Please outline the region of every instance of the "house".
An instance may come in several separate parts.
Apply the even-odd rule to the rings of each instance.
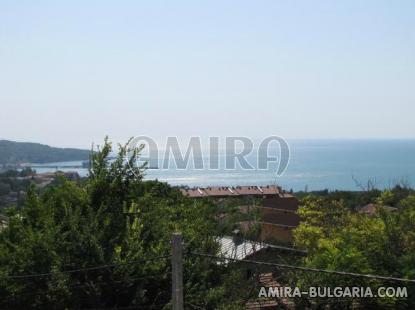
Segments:
[[[293,235],[292,231],[300,224],[300,218],[297,213],[299,202],[293,195],[286,193],[281,193],[274,197],[269,197],[263,200],[260,208],[261,222],[261,239],[264,241],[276,241],[286,243],[291,243],[293,239]]]
[[[256,242],[240,239],[237,237],[224,236],[216,239],[220,247],[219,250],[219,255],[224,259],[218,263],[227,264],[235,260],[255,260],[263,261],[266,256],[274,257],[275,253],[272,251],[283,251],[288,249],[283,247],[276,246],[260,242]],[[283,297],[277,297],[275,298],[260,298],[249,300],[245,303],[245,309],[252,310],[295,309],[293,302]],[[276,280],[273,274],[273,268],[268,266],[263,266],[261,267],[254,267],[255,271],[260,273],[258,279],[258,286],[264,287],[268,289],[269,287],[276,288],[281,286]],[[245,269],[246,274],[251,276],[254,272],[252,265],[245,265],[246,271]],[[298,254],[305,255],[306,252],[302,250],[296,250]],[[289,248],[291,252],[294,249]]]
[[[222,187],[208,187],[202,188],[200,187],[188,189],[181,189],[182,194],[191,198],[212,198],[216,203],[220,203],[225,199],[232,197],[242,198],[252,203],[253,199],[257,200],[259,211],[261,219],[259,222],[261,229],[261,240],[265,242],[274,241],[285,243],[291,243],[293,239],[293,235],[292,231],[299,225],[300,218],[297,212],[299,204],[298,199],[278,186],[274,185],[269,185],[265,186],[244,186]],[[243,214],[249,211],[248,204],[245,204],[239,208]],[[251,223],[240,223],[243,225],[242,230],[251,225]]]
[[[216,240],[220,246],[219,255],[225,259],[237,260],[241,260],[245,259],[266,248],[267,248],[267,245],[262,243],[247,240],[243,240],[236,237],[228,236],[223,236],[225,237],[220,237]]]
[[[259,298],[256,300],[251,300],[245,303],[245,310],[265,310],[290,309],[295,309],[295,304],[291,301],[284,297],[276,297],[274,298]],[[273,289],[282,287],[280,283],[276,280],[272,272],[267,272],[259,274],[259,283],[261,287],[265,287],[266,289],[273,288]]]
[[[357,209],[360,214],[364,214],[370,216],[371,216],[375,215],[378,211],[383,210],[389,212],[396,212],[398,209],[394,207],[387,206],[383,206],[372,203],[371,203]]]

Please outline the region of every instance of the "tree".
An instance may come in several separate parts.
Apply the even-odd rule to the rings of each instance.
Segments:
[[[194,202],[183,196],[179,190],[157,181],[143,181],[144,167],[137,167],[134,155],[126,161],[127,146],[119,146],[116,158],[111,160],[112,144],[105,140],[104,146],[91,155],[90,175],[85,182],[77,183],[61,178],[58,183],[39,195],[34,187],[29,190],[24,208],[9,211],[10,225],[0,233],[0,307],[19,309],[24,308],[43,309],[86,308],[159,305],[169,303],[171,287],[169,258],[151,259],[170,255],[170,236],[173,231],[178,230],[182,232],[186,241],[186,250],[216,253],[214,213],[214,207],[206,201]],[[204,302],[206,307],[216,308],[219,302],[217,296],[225,294],[218,288],[217,293],[211,290],[208,297],[207,289],[219,287],[224,273],[224,269],[213,261],[209,262],[194,257],[186,259],[186,270],[192,270],[185,275],[186,298],[199,302]],[[109,264],[109,267],[76,272],[66,271]],[[45,276],[14,278],[10,275],[45,274]]]
[[[303,262],[305,266],[323,269],[406,278],[414,278],[415,274],[415,207],[415,196],[411,196],[401,201],[402,208],[401,212],[390,212],[382,210],[373,216],[368,216],[350,212],[345,212],[342,201],[328,201],[324,199],[309,197],[305,201],[299,212],[304,219],[294,233],[296,245],[308,250],[308,254]],[[298,284],[305,287],[310,286],[328,286],[333,288],[339,286],[369,286],[373,288],[381,286],[398,286],[394,282],[339,276],[321,273],[305,274],[299,274]],[[405,307],[414,306],[415,299],[411,294],[414,290],[414,286],[408,286],[409,296],[408,300],[399,300],[391,298],[367,300],[360,300],[361,303],[377,303],[377,307],[390,305]],[[381,193],[379,200],[391,197],[390,193]],[[352,299],[346,299],[345,303],[351,305]]]

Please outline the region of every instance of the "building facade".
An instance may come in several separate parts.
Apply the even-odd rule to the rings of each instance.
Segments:
[[[236,197],[250,199],[254,199],[259,203],[254,207],[259,208],[260,218],[259,222],[261,230],[261,241],[266,242],[271,241],[285,243],[290,243],[294,240],[292,231],[299,225],[300,219],[297,213],[299,202],[292,194],[288,193],[278,186],[272,185],[266,186],[246,186],[224,187],[211,187],[201,188],[181,189],[183,194],[191,198],[212,198],[218,202],[230,197]]]

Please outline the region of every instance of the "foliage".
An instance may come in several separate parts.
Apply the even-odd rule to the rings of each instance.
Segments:
[[[400,212],[389,212],[385,210],[381,210],[373,216],[369,216],[349,211],[344,205],[344,201],[332,201],[319,197],[309,197],[303,200],[303,204],[299,212],[303,219],[300,225],[295,231],[295,244],[307,250],[309,255],[304,259],[304,265],[310,267],[324,269],[390,276],[414,279],[415,273],[415,196],[409,196],[400,202]],[[303,273],[298,276],[298,284],[304,287],[313,286],[328,286],[333,288],[337,286],[369,286],[373,288],[381,286],[398,286],[398,284],[390,281],[383,281],[352,277],[336,276],[323,273]],[[370,303],[375,302],[380,306],[389,306],[393,305],[407,307],[414,304],[414,286],[408,286],[408,300],[396,300],[391,298],[370,300],[364,299],[361,303]],[[393,196],[390,191],[385,191],[378,197],[377,201],[385,203],[393,201]],[[352,300],[345,300],[346,304],[351,304]]]
[[[135,166],[135,156],[131,156],[129,164],[126,160],[127,146],[119,146],[115,160],[109,159],[112,149],[111,144],[106,140],[102,148],[92,155],[89,178],[78,184],[61,178],[57,185],[49,187],[41,195],[37,194],[34,187],[30,188],[24,208],[9,211],[10,225],[0,233],[0,307],[19,309],[24,308],[42,309],[93,308],[132,306],[142,307],[169,303],[171,290],[170,261],[166,259],[150,260],[155,257],[165,256],[171,254],[170,243],[171,233],[179,229],[183,234],[187,250],[216,253],[217,246],[213,239],[216,227],[214,223],[214,207],[205,201],[195,202],[181,195],[180,191],[157,181],[143,181],[144,168]],[[191,270],[185,274],[187,291],[186,298],[202,304],[207,308],[215,309],[225,293],[220,285],[226,273],[224,268],[213,261],[207,262],[199,258],[189,257],[186,261],[185,270]],[[109,264],[108,268],[77,272],[65,271]],[[45,273],[42,277],[7,278],[12,275],[23,275]]]

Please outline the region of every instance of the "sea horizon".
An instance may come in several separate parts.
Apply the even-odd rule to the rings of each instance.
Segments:
[[[201,187],[208,186],[266,185],[277,184],[288,190],[300,191],[335,190],[362,190],[362,186],[366,186],[368,182],[380,189],[390,188],[399,183],[412,186],[415,182],[415,139],[297,139],[288,141],[290,148],[290,160],[284,175],[277,176],[272,169],[266,170],[247,170],[237,167],[233,170],[220,169],[216,170],[202,170],[189,168],[184,170],[172,169],[150,169],[145,171],[145,179],[157,179],[175,186]],[[87,176],[88,169],[84,168],[72,169],[63,167],[81,164],[81,160],[57,163],[47,163],[42,165],[49,166],[55,164],[63,171],[76,171],[82,176]],[[57,169],[37,167],[36,171],[40,173],[54,171]],[[253,153],[250,158],[256,159]]]

